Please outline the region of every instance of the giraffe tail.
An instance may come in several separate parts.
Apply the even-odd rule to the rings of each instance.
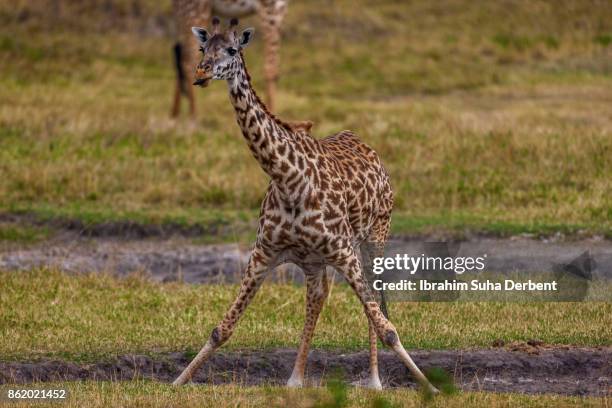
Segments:
[[[174,45],[173,49],[175,66],[177,74],[177,79],[180,88],[181,94],[186,95],[187,91],[185,84],[186,78],[182,61],[183,57],[183,48],[182,43],[178,42]]]

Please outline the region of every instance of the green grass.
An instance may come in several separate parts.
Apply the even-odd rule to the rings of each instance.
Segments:
[[[254,241],[256,235],[258,210],[242,210],[199,208],[150,209],[137,211],[127,211],[107,209],[89,204],[83,205],[73,204],[58,208],[52,205],[10,205],[5,211],[22,218],[23,222],[14,222],[9,225],[0,225],[0,241],[25,244],[38,242],[51,237],[56,233],[63,222],[81,221],[85,233],[108,224],[117,224],[158,225],[167,227],[174,232],[188,231],[197,226],[203,233],[193,239],[196,243],[211,243],[230,242],[248,245]],[[587,234],[599,234],[607,238],[612,238],[612,230],[605,224],[578,224],[536,221],[531,222],[505,221],[480,217],[464,213],[444,213],[429,216],[398,212],[393,215],[392,234],[401,235],[441,235],[461,238],[471,233],[499,236],[509,236],[522,234],[536,236],[546,236],[560,233],[570,236],[579,236]],[[31,224],[31,220],[36,220],[36,224]]]
[[[612,9],[606,5],[589,1],[485,3],[453,0],[439,2],[377,3],[340,1],[333,3],[291,3],[284,30],[278,114],[285,119],[313,119],[316,137],[351,128],[379,152],[390,173],[396,194],[395,232],[417,232],[432,229],[471,229],[489,232],[586,232],[609,234],[612,228],[612,122],[608,111],[612,96],[609,61]],[[36,5],[24,0],[0,5],[0,72],[0,208],[0,212],[27,208],[54,216],[68,212],[76,218],[110,220],[127,215],[135,219],[181,218],[188,224],[238,211],[255,214],[268,182],[242,140],[222,83],[197,92],[200,116],[196,123],[168,120],[173,82],[170,27],[170,2],[112,0],[63,3],[58,11],[49,0]],[[261,37],[245,54],[257,88],[263,90]]]
[[[129,229],[131,225],[157,225],[166,227],[174,233],[182,231],[194,235],[190,232],[193,227],[199,227],[203,234],[194,237],[195,242],[204,243],[235,242],[247,244],[255,239],[257,210],[239,210],[198,208],[165,210],[153,209],[145,211],[125,211],[100,208],[96,206],[72,204],[59,208],[52,205],[28,205],[20,206],[10,205],[6,210],[18,221],[11,224],[11,228],[18,230],[17,236],[26,235],[32,230],[39,230],[45,233],[45,237],[50,237],[61,229],[63,224],[68,224],[78,220],[82,225],[83,232],[86,236],[88,232],[110,224],[123,225],[125,229]],[[12,236],[8,234],[4,237],[0,234],[0,241],[4,240],[11,241]],[[38,227],[31,225],[33,221],[45,227]]]
[[[0,223],[0,243],[5,242],[20,244],[29,244],[41,241],[49,237],[50,232],[48,228],[42,227],[36,227],[12,223]]]
[[[128,353],[152,354],[171,351],[197,351],[224,314],[237,293],[237,285],[191,285],[176,283],[156,284],[137,276],[121,279],[99,274],[70,276],[49,269],[26,272],[0,274],[0,359],[33,359],[46,356],[54,356],[74,360],[91,361]],[[409,349],[457,349],[475,347],[489,347],[498,338],[507,342],[538,339],[551,344],[592,346],[609,345],[612,338],[612,304],[608,302],[588,302],[584,303],[392,303],[390,307],[392,319],[397,328],[403,343]],[[290,285],[264,284],[225,348],[251,348],[297,347],[303,323],[305,288]],[[367,348],[367,322],[355,296],[346,285],[335,285],[328,304],[324,309],[314,340],[313,347],[350,350]]]
[[[170,385],[147,381],[115,382],[88,382],[79,382],[31,384],[23,388],[68,389],[69,397],[61,406],[85,408],[119,406],[160,407],[176,406],[187,407],[216,406],[221,407],[258,407],[262,406],[303,408],[310,407],[370,407],[375,408],[390,407],[447,407],[451,408],[476,407],[513,407],[517,406],[533,408],[540,407],[604,407],[609,403],[609,398],[575,397],[547,395],[499,394],[494,393],[470,392],[456,394],[449,396],[443,395],[427,401],[416,391],[403,389],[394,389],[381,392],[372,391],[361,388],[351,388],[343,390],[346,399],[339,399],[333,389],[317,388],[293,390],[282,387],[246,387],[238,385],[215,385],[174,387]],[[5,390],[16,386],[0,386],[0,390]]]

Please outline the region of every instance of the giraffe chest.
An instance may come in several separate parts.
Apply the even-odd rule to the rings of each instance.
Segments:
[[[255,13],[257,9],[258,5],[258,1],[254,0],[213,0],[213,13],[217,15],[221,15],[227,17],[241,17],[249,15]]]
[[[354,229],[346,212],[346,207],[339,202],[337,206],[333,204],[333,199],[327,199],[324,194],[308,195],[296,204],[291,205],[281,200],[278,195],[273,182],[264,202],[258,237],[268,246],[273,248],[277,251],[286,251],[293,256],[292,262],[298,263],[294,260],[303,260],[307,257],[315,257],[307,263],[316,263],[319,256],[327,253],[342,240],[355,244],[363,239],[365,235]]]

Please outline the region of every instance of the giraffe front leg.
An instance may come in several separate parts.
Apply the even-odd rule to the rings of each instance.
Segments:
[[[325,301],[329,294],[329,279],[325,267],[321,272],[314,275],[306,275],[307,288],[306,303],[306,316],[301,340],[292,374],[287,383],[288,387],[302,387],[304,380],[304,373],[310,345],[317,321]]]
[[[194,26],[204,26],[208,24],[210,20],[212,12],[212,1],[206,1],[178,0],[173,0],[172,6],[176,23],[178,38],[178,48],[175,48],[175,56],[177,72],[177,86],[175,90],[173,107],[171,113],[172,117],[178,116],[180,112],[181,95],[185,95],[188,100],[189,115],[193,122],[196,115],[196,106],[193,83],[199,45],[192,33],[191,28]]]
[[[407,367],[418,382],[430,392],[435,394],[439,392],[429,381],[417,366],[406,351],[401,342],[397,331],[393,325],[382,313],[379,304],[375,301],[371,292],[363,276],[359,260],[353,249],[350,245],[346,245],[336,253],[330,257],[330,261],[343,276],[353,289],[363,305],[366,314],[368,318],[373,325],[376,333],[382,342],[387,346],[392,349]]]
[[[194,36],[190,32],[187,37],[185,50],[184,51],[185,57],[183,61],[184,81],[183,85],[189,104],[189,115],[190,119],[194,120],[196,116],[196,105],[193,82],[194,78],[195,68],[197,64],[197,51],[199,46]],[[191,30],[191,26],[187,29]],[[208,19],[206,15],[206,17],[206,22]]]
[[[210,358],[214,351],[229,339],[233,331],[236,324],[255,295],[261,284],[268,270],[268,266],[270,262],[270,257],[261,249],[256,247],[251,254],[248,264],[241,282],[239,294],[225,315],[222,321],[218,326],[214,328],[208,340],[204,346],[190,363],[173,383],[173,385],[182,385],[189,381],[201,365]]]

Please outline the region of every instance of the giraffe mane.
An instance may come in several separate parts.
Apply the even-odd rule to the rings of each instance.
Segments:
[[[296,132],[300,132],[302,131],[308,133],[309,133],[313,125],[313,121],[293,121],[295,122],[290,122],[288,123],[292,130]]]

